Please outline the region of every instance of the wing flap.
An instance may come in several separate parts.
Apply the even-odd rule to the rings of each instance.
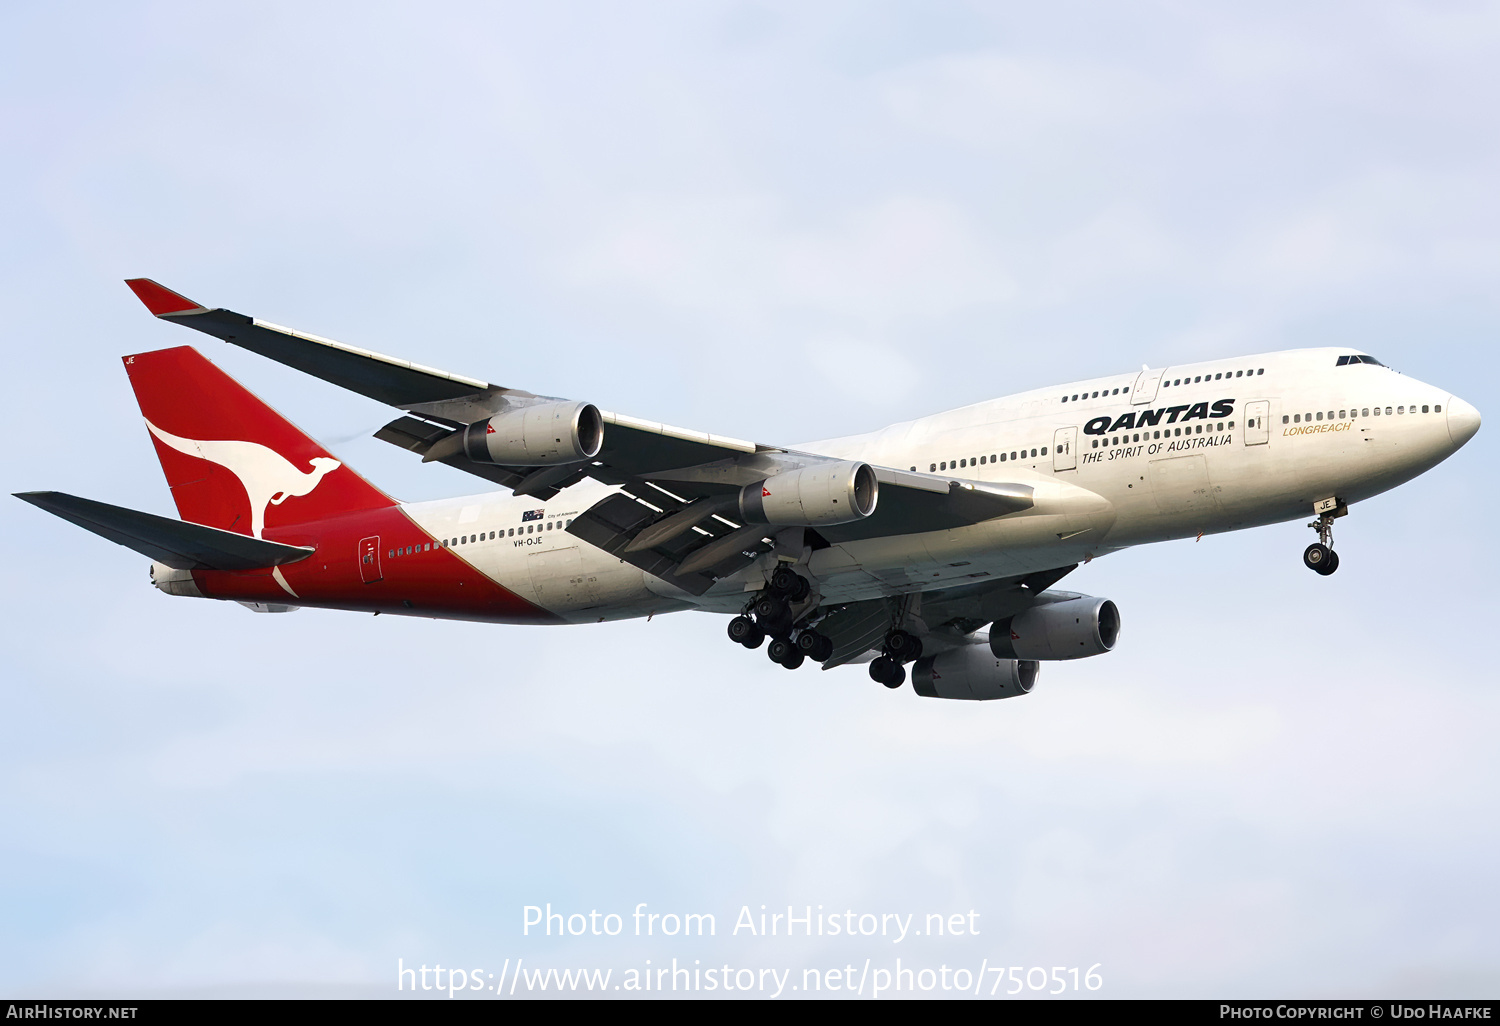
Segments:
[[[253,570],[288,564],[307,558],[314,552],[313,548],[280,544],[232,532],[119,507],[55,491],[14,492],[15,496],[89,531],[175,569]]]

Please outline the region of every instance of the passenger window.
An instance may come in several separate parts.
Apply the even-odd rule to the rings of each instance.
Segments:
[[[1195,376],[1194,380],[1194,384],[1195,383],[1201,382],[1202,378],[1202,376]]]
[[[967,460],[960,460],[959,464],[961,468],[967,468]]]
[[[1299,423],[1301,422],[1301,415],[1297,413],[1294,417],[1294,422]]]
[[[937,464],[934,463],[930,465],[929,473],[936,472],[938,468],[937,469]]]
[[[1264,373],[1264,369],[1262,368],[1257,370],[1257,375],[1263,375]]]
[[[507,537],[513,537],[515,534],[515,530],[516,529],[512,528],[507,530]]]
[[[1099,397],[1099,392],[1096,391],[1092,393],[1092,397],[1095,398]]]
[[[1161,432],[1158,430],[1153,433],[1153,437],[1158,440],[1161,436]]]
[[[979,464],[983,466],[986,462],[986,457],[982,456],[979,459]]]
[[[939,469],[944,471],[947,469],[947,465],[946,461],[939,464]]]
[[[1397,414],[1404,414],[1404,406],[1397,406]]]
[[[1079,396],[1075,394],[1070,398],[1074,401],[1077,401],[1078,397]]]
[[[1092,448],[1098,448],[1099,444],[1099,440],[1096,438],[1092,440]]]
[[[1037,455],[1037,450],[1032,448],[1031,453],[1031,457],[1035,458]]]
[[[1361,416],[1366,417],[1370,417],[1370,412],[1369,408],[1363,408],[1361,412]]]
[[[1339,414],[1339,419],[1345,419],[1346,415],[1346,411],[1340,409]]]
[[[1235,377],[1237,378],[1242,377],[1244,372],[1242,371],[1236,371],[1235,373]]]
[[[997,459],[995,454],[991,454],[989,458],[990,463],[993,464]]]
[[[1426,405],[1422,405],[1422,413],[1425,414],[1429,412],[1429,407]]]
[[[1387,416],[1392,415],[1392,410],[1389,406],[1385,408],[1385,413]]]
[[[1442,409],[1441,405],[1434,405],[1433,409],[1435,413],[1441,413]]]
[[[1043,456],[1047,455],[1047,449],[1048,448],[1044,447],[1041,450],[1041,455],[1044,455]]]
[[[1018,458],[1017,452],[1013,451],[1009,454],[1012,461]]]
[[[1319,421],[1323,421],[1323,415],[1322,411],[1318,411],[1315,418]]]
[[[1001,455],[1000,453],[1000,459],[1001,461],[1005,461],[1007,457],[1006,454],[1002,453]]]

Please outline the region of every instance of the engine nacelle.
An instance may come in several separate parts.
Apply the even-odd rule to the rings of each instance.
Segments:
[[[744,487],[739,496],[739,512],[747,523],[813,527],[846,523],[863,519],[874,512],[878,498],[878,484],[873,468],[862,462],[847,461],[811,466],[781,474]]]
[[[1120,618],[1116,605],[1110,600],[1091,597],[1080,598],[1036,606],[1009,619],[996,622],[990,629],[990,650],[998,658],[1046,660],[1064,660],[1098,655],[1112,650],[1119,636]]]
[[[919,659],[912,667],[913,690],[923,697],[965,700],[995,700],[1026,694],[1032,690],[1039,674],[1039,665],[1036,661],[998,658],[981,645],[970,646]]]
[[[469,459],[481,463],[522,466],[546,466],[576,462],[594,457],[601,450],[604,430],[601,413],[593,404],[581,402],[551,402],[528,406],[500,413],[486,421],[477,422],[464,429],[463,448]]]

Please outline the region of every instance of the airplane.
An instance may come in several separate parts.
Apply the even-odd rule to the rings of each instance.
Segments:
[[[501,491],[403,504],[377,488],[187,345],[122,358],[181,521],[51,491],[17,493],[20,498],[151,558],[150,581],[168,595],[236,601],[262,613],[314,607],[504,624],[586,624],[696,609],[729,615],[728,638],[788,669],[866,663],[873,681],[898,689],[910,673],[915,693],[930,698],[994,701],[1032,692],[1042,662],[1098,656],[1116,647],[1122,622],[1114,601],[1053,588],[1081,564],[1131,546],[1268,525],[1309,516],[1318,538],[1303,551],[1304,565],[1323,576],[1339,569],[1332,527],[1354,504],[1407,482],[1455,453],[1480,429],[1479,411],[1459,397],[1396,372],[1354,348],[1301,349],[1121,373],[1024,392],[854,435],[790,446],[756,443],[658,423],[419,365],[196,302],[143,277],[126,283],[151,312],[401,410],[375,437],[485,480]]]

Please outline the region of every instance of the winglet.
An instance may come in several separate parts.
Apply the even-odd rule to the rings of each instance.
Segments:
[[[176,314],[205,311],[206,309],[193,301],[160,285],[150,278],[127,279],[126,284],[153,314],[159,317]]]

